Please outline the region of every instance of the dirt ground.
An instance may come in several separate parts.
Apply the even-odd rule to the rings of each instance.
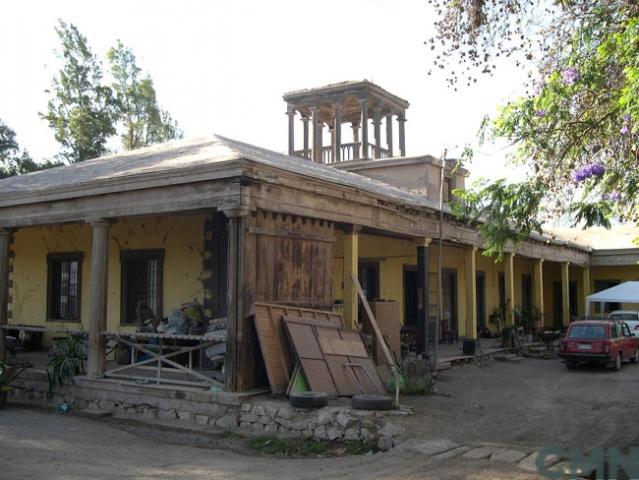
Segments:
[[[258,455],[245,449],[241,439],[170,429],[114,419],[91,419],[53,414],[46,411],[20,408],[14,405],[0,413],[0,478],[15,479],[183,479],[258,479],[263,480],[340,478],[345,479],[530,480],[543,478],[511,465],[487,460],[467,460],[460,457],[443,461],[396,449],[383,453],[331,458],[282,458]],[[443,373],[438,384],[439,393],[433,396],[405,398],[404,402],[413,405],[416,415],[402,419],[407,430],[406,438],[430,439],[446,438],[465,444],[487,442],[513,446],[539,447],[549,445],[582,447],[639,445],[639,432],[629,426],[637,400],[638,366],[625,366],[620,373],[598,368],[586,368],[568,372],[559,361],[525,360],[519,363],[493,361],[481,367],[469,365],[454,368]]]
[[[414,407],[415,415],[403,422],[411,437],[446,437],[461,443],[478,441],[537,447],[549,446],[589,448],[608,446],[623,447],[639,445],[639,430],[629,427],[629,423],[634,424],[635,413],[639,407],[639,365],[625,364],[620,372],[614,372],[602,367],[582,367],[569,371],[560,360],[541,360],[525,359],[518,363],[491,361],[481,366],[467,365],[452,368],[441,373],[437,386],[438,394],[427,397],[407,397],[402,401]]]

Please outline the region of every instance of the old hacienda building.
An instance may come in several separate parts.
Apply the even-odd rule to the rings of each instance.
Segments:
[[[249,317],[254,301],[341,311],[348,326],[360,324],[359,301],[350,275],[357,274],[370,301],[385,300],[391,312],[384,326],[390,337],[417,333],[426,320],[435,318],[438,239],[442,235],[443,309],[440,334],[471,338],[495,328],[498,316],[505,325],[516,323],[518,311],[549,327],[560,327],[585,313],[585,295],[622,281],[639,278],[639,252],[630,242],[600,246],[571,231],[535,236],[511,248],[499,263],[482,255],[482,240],[476,230],[454,221],[446,204],[442,230],[439,226],[440,161],[430,156],[407,156],[404,129],[408,102],[369,82],[361,80],[288,93],[288,150],[286,155],[218,136],[174,142],[0,181],[0,325],[18,330],[39,327],[48,339],[69,331],[88,333],[87,378],[122,378],[122,370],[108,366],[116,360],[109,342],[122,342],[138,327],[141,303],[159,320],[188,302],[202,305],[201,317],[225,325],[226,357],[223,382],[228,391],[250,391],[265,384],[255,332]],[[443,176],[446,201],[452,188],[463,188],[467,172],[448,162]],[[199,343],[214,344],[203,331],[183,338],[194,353]],[[189,367],[204,367],[203,355],[189,360]],[[185,381],[174,378],[167,383],[178,386]]]

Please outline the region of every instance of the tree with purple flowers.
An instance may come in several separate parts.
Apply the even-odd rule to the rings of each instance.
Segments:
[[[609,226],[613,217],[639,222],[639,3],[635,0],[560,0],[551,3],[528,0],[432,0],[441,15],[437,21],[438,36],[431,44],[437,66],[450,69],[449,83],[456,87],[461,79],[455,73],[462,64],[470,73],[467,78],[482,74],[494,74],[496,56],[516,57],[519,65],[535,66],[525,96],[504,105],[496,118],[486,119],[482,127],[482,136],[508,139],[516,148],[511,160],[527,167],[528,179],[522,184],[510,185],[506,182],[484,183],[466,192],[459,192],[455,212],[470,221],[483,219],[480,229],[485,237],[489,254],[501,254],[506,242],[524,239],[534,230],[539,230],[543,221],[569,213],[575,225],[586,227],[597,225]],[[515,197],[523,194],[528,202],[525,209]]]

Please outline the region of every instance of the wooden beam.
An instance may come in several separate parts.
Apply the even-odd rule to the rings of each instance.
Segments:
[[[570,323],[570,307],[569,284],[569,262],[561,262],[561,276],[562,298],[562,322],[565,327]]]
[[[505,325],[510,326],[514,326],[514,311],[513,313],[514,305],[514,258],[515,254],[511,252],[504,254],[504,263],[505,283],[506,289],[506,309],[505,316],[506,314]]]
[[[543,269],[544,259],[539,259],[534,262],[533,281],[534,282],[533,289],[533,301],[535,306],[543,316],[542,321],[542,326],[545,322],[544,298],[543,279]]]
[[[472,339],[477,339],[477,300],[476,277],[476,261],[477,247],[466,247],[465,252],[465,259],[466,287],[466,312],[465,333],[465,337]]]

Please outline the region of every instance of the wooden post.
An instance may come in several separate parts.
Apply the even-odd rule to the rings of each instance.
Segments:
[[[405,113],[400,114],[402,115],[398,115],[397,119],[399,127],[399,144],[400,156],[402,157],[406,156],[405,147],[405,124],[406,120],[405,117]]]
[[[9,270],[10,244],[11,236],[13,232],[8,229],[0,228],[0,361],[6,361],[6,333],[2,327],[8,323],[9,284]]]
[[[561,275],[562,297],[562,324],[565,326],[570,323],[570,308],[569,285],[569,262],[561,262]]]
[[[87,374],[88,378],[102,378],[106,365],[106,340],[102,333],[106,331],[107,323],[108,270],[109,251],[108,246],[109,239],[108,235],[110,223],[104,220],[91,221],[92,229],[91,291],[89,327]]]
[[[381,158],[381,116],[380,118],[381,108],[376,106],[373,110],[373,119],[375,142],[374,157],[377,159]]]
[[[393,134],[392,115],[387,115],[385,120],[386,130],[386,138],[388,154],[388,157],[393,157]]]
[[[514,326],[514,310],[513,312],[514,305],[514,260],[515,252],[510,252],[505,254],[504,262],[505,264],[505,275],[506,299],[505,326]]]
[[[334,106],[334,122],[333,133],[334,137],[333,152],[333,162],[340,162],[341,160],[341,104],[337,103]]]
[[[368,101],[367,99],[358,99],[361,107],[361,141],[360,158],[365,159],[369,158],[368,157]]]
[[[429,334],[429,279],[430,271],[429,246],[431,242],[431,238],[425,238],[423,245],[417,246],[417,289],[418,295],[417,336],[417,353],[428,354]]]
[[[591,289],[590,268],[589,266],[585,266],[582,270],[583,297],[584,305],[584,319],[586,319],[590,312],[589,305],[587,298],[591,293]]]
[[[534,283],[533,294],[533,301],[535,306],[543,316],[542,321],[542,326],[545,322],[544,305],[543,275],[543,259],[538,259],[535,263],[534,268],[534,272],[533,279]]]
[[[287,109],[288,121],[288,154],[293,157],[294,153],[294,144],[295,146],[294,137],[294,133],[295,127],[294,129],[295,115],[295,109],[292,105],[288,105]]]
[[[466,289],[466,313],[465,336],[470,339],[477,339],[477,300],[476,277],[476,257],[477,247],[472,246],[465,249],[465,255]]]
[[[343,265],[344,299],[344,317],[345,325],[351,328],[356,328],[358,320],[358,305],[357,292],[353,283],[350,279],[354,274],[357,278],[358,272],[358,230],[354,225],[352,229],[344,235],[344,261]]]

